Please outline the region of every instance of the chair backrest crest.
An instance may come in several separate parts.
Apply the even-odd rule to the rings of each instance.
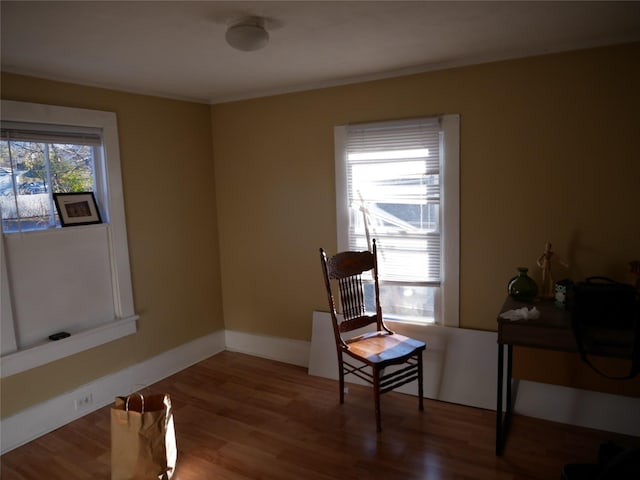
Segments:
[[[377,293],[379,291],[377,270],[376,245],[374,239],[373,244],[373,252],[365,251],[350,251],[340,252],[329,258],[322,248],[320,250],[328,298],[335,330],[337,336],[341,333],[349,332],[375,323],[378,330],[389,330],[383,325],[381,310]],[[376,312],[366,314],[365,303],[363,274],[370,271],[376,294]],[[337,280],[338,289],[342,310],[343,321],[339,322],[337,318],[335,304],[332,291],[331,280]]]
[[[327,263],[329,278],[334,279],[340,279],[361,274],[374,268],[374,261],[373,254],[367,250],[360,252],[341,252],[328,259]]]

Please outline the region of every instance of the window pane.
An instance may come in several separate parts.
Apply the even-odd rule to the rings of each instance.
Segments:
[[[93,191],[95,183],[94,172],[94,146],[83,145],[3,140],[0,144],[0,204],[4,232],[12,232],[52,228],[59,224],[51,193],[59,193]]]
[[[422,323],[435,323],[435,301],[436,293],[439,287],[435,287],[402,285],[385,285],[383,282],[380,286],[380,299],[383,311],[384,318],[391,320],[412,321]],[[370,283],[365,286],[365,302],[367,311],[371,312],[375,312],[375,300],[373,283]]]
[[[368,152],[367,161],[363,161],[360,154],[350,153],[347,159],[359,158],[360,163],[350,164],[351,178],[349,194],[352,207],[350,242],[352,248],[360,250],[370,249],[370,238],[378,240],[379,254],[380,278],[384,280],[415,282],[437,282],[440,278],[440,211],[439,207],[440,187],[438,173],[428,173],[427,157],[419,159],[389,158],[388,152],[380,152],[375,161],[370,161],[370,157],[375,153]]]
[[[94,190],[95,181],[94,178],[94,160],[93,147],[86,145],[60,144],[50,144],[50,159],[51,181],[54,193],[85,192]]]
[[[440,127],[438,121],[424,122],[418,121],[409,123],[366,125],[349,130],[347,142],[347,192],[350,209],[349,248],[355,250],[371,250],[371,239],[376,239],[378,250],[378,274],[381,281],[380,294],[385,318],[433,324],[441,276],[440,179]],[[369,302],[374,302],[373,291],[371,287]]]

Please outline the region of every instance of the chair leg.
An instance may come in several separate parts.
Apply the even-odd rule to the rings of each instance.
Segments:
[[[373,387],[374,395],[375,410],[376,422],[376,426],[377,432],[382,432],[381,425],[381,417],[380,394],[380,371],[374,368],[373,371],[374,383]]]
[[[419,408],[420,411],[424,411],[423,378],[423,371],[422,354],[422,350],[418,354],[418,386]]]

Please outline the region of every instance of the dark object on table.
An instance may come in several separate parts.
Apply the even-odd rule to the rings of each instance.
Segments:
[[[533,302],[538,294],[538,287],[535,281],[527,275],[529,269],[525,267],[518,267],[518,275],[510,279],[508,286],[508,294],[513,298],[519,301],[528,302]]]
[[[572,288],[573,282],[569,279],[564,279],[556,282],[554,290],[554,305],[559,308],[565,309],[569,308],[572,298]]]
[[[597,372],[607,378],[626,379],[635,377],[640,371],[640,296],[634,287],[628,284],[620,283],[605,277],[589,277],[586,281],[577,283],[573,288],[572,325],[576,339],[578,349],[584,362]],[[632,362],[629,373],[624,376],[610,376],[597,369],[588,358],[591,348],[600,345],[611,345],[617,347],[630,349]]]

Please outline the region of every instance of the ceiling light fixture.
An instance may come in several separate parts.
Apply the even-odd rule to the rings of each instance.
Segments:
[[[269,35],[264,26],[264,19],[257,17],[247,17],[228,27],[225,37],[228,44],[235,49],[243,51],[254,51],[265,47],[269,41]]]

